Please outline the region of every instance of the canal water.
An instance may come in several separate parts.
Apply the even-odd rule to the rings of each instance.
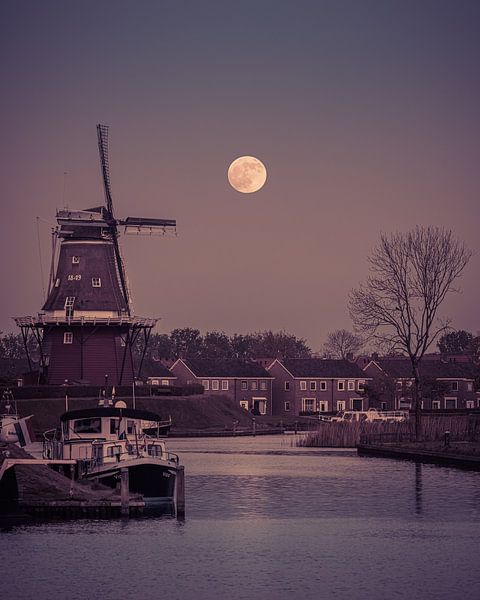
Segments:
[[[12,526],[0,532],[0,598],[31,600],[66,598],[70,600],[176,599],[181,600],[323,599],[376,600],[394,599],[477,600],[480,596],[478,557],[480,534],[480,474],[410,462],[356,456],[352,450],[295,448],[295,435],[261,437],[169,440],[169,450],[179,453],[186,469],[186,517],[182,522],[170,516],[155,515],[134,520],[83,520]]]

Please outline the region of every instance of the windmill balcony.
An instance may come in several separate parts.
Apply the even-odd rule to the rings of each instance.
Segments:
[[[124,315],[100,315],[102,314],[86,315],[74,314],[74,316],[68,317],[63,313],[60,315],[40,313],[36,316],[13,317],[18,327],[40,327],[48,325],[77,325],[75,326],[110,325],[114,326],[123,325],[131,325],[143,327],[154,327],[159,319]]]

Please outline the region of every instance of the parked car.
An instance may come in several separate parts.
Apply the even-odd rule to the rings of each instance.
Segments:
[[[328,418],[329,421],[334,422],[343,422],[348,421],[352,422],[356,421],[371,422],[379,421],[390,422],[399,422],[407,420],[409,415],[407,411],[381,411],[373,408],[366,411],[361,411],[349,410],[341,411],[335,415]]]

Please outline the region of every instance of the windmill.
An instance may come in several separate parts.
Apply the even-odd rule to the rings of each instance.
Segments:
[[[119,244],[120,231],[122,226],[126,234],[148,235],[173,233],[176,229],[176,220],[135,217],[116,219],[112,197],[108,151],[108,126],[97,125],[98,144],[105,199],[105,205],[81,210],[60,209],[56,214],[58,226],[53,232],[52,265],[46,302],[37,317],[18,317],[14,319],[20,328],[26,346],[30,332],[36,337],[40,350],[40,368],[47,383],[54,384],[75,381],[101,385],[108,381],[112,385],[130,384],[140,372],[143,356],[137,373],[134,372],[132,349],[140,333],[144,335],[144,354],[155,319],[138,317],[133,314],[125,267]],[[58,239],[60,243],[56,262],[57,246]],[[30,370],[32,365],[29,357]]]

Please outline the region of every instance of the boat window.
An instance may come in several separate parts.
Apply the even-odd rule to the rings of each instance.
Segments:
[[[149,450],[148,454],[152,456],[156,456],[159,457],[162,455],[162,447],[159,445],[149,445]]]
[[[107,447],[107,455],[108,457],[119,456],[121,453],[121,447],[117,445],[113,446],[111,446]]]
[[[134,421],[132,420],[127,420],[127,434],[133,434],[134,432]]]
[[[119,419],[110,419],[110,434],[117,434],[119,429]]]
[[[90,418],[88,419],[82,419],[74,421],[74,425],[73,429],[75,433],[101,433],[101,418]]]

